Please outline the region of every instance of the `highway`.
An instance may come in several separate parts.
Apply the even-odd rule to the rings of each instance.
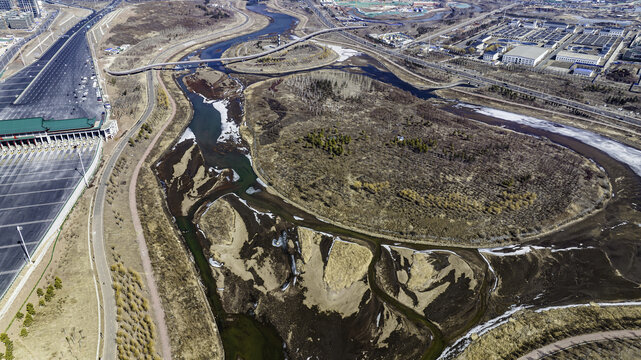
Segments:
[[[340,32],[341,35],[351,40],[376,53],[389,56],[416,64],[424,67],[447,72],[481,85],[497,85],[518,92],[536,97],[543,100],[577,109],[584,112],[605,117],[620,122],[637,126],[641,126],[641,121],[637,118],[617,113],[601,108],[538,91],[514,84],[485,77],[481,73],[474,71],[443,64],[430,62],[415,57],[400,53],[399,51],[371,43],[360,37],[348,32]],[[329,28],[336,26],[314,5],[313,0],[305,0],[308,5],[319,18],[323,24]]]
[[[94,86],[95,73],[88,44],[85,35],[89,28],[114,6],[118,4],[121,0],[114,0],[109,7],[97,12],[93,11],[89,16],[83,19],[56,40],[42,55],[38,60],[0,83],[0,120],[40,117],[47,119],[65,119],[86,117],[92,119],[100,119],[104,112],[104,107],[99,98],[98,88]]]
[[[303,42],[313,37],[330,32],[357,29],[368,27],[366,26],[350,26],[348,27],[334,27],[318,31],[307,35],[273,49],[255,54],[235,57],[210,59],[188,60],[184,61],[172,62],[157,63],[123,71],[106,71],[111,75],[118,76],[129,75],[160,67],[182,65],[198,64],[216,62],[225,62],[249,60],[265,56],[279,51],[301,42]]]
[[[147,106],[141,118],[121,138],[107,161],[97,186],[93,216],[92,232],[93,240],[93,248],[103,301],[104,320],[103,345],[102,359],[116,359],[116,344],[115,340],[118,327],[116,320],[116,306],[112,287],[110,270],[107,261],[103,234],[104,228],[104,206],[109,179],[117,161],[128,144],[128,140],[136,135],[141,126],[147,121],[155,106],[156,97],[153,76],[153,72],[148,72],[146,76],[147,86]],[[232,10],[240,14],[243,19],[241,23],[229,29],[212,33],[184,43],[174,45],[166,49],[151,61],[153,63],[177,53],[194,44],[214,40],[230,34],[243,31],[252,26],[255,20],[240,10],[233,8]],[[163,354],[168,360],[172,355]]]

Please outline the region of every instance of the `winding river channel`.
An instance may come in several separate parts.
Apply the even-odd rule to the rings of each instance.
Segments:
[[[558,306],[599,302],[639,301],[641,297],[641,253],[637,245],[641,231],[641,152],[584,130],[575,129],[492,109],[469,105],[451,104],[446,110],[465,117],[539,137],[546,137],[591,159],[605,169],[613,185],[613,197],[602,211],[553,233],[517,246],[493,249],[448,248],[395,242],[369,236],[329,224],[264,191],[256,192],[247,189],[264,189],[253,170],[245,148],[221,150],[218,139],[221,133],[221,113],[200,95],[187,89],[181,77],[179,82],[192,104],[194,112],[189,126],[202,153],[206,166],[216,169],[232,168],[239,178],[234,184],[200,199],[190,210],[188,216],[176,216],[177,223],[195,260],[221,333],[225,352],[232,355],[236,349],[254,349],[266,359],[288,358],[283,339],[272,325],[247,314],[231,314],[224,311],[209,261],[204,253],[202,236],[193,221],[198,208],[232,192],[249,206],[277,215],[289,223],[357,241],[370,249],[374,255],[368,270],[368,285],[379,300],[387,304],[418,326],[428,329],[433,336],[423,354],[423,358],[452,358],[467,345],[472,328],[477,333],[508,319],[505,315],[517,308]],[[419,251],[429,250],[448,251],[485,265],[482,284],[475,298],[475,312],[466,325],[446,337],[428,317],[402,304],[379,287],[376,280],[376,264],[391,246],[400,246]],[[263,5],[249,5],[248,9],[272,18],[267,27],[256,32],[213,45],[189,56],[199,55],[204,58],[215,58],[235,44],[270,34],[287,34],[296,23],[296,19],[288,15],[268,11]],[[432,93],[420,90],[401,80],[368,57],[368,66],[349,66],[349,69],[400,88],[424,99],[434,97]],[[215,69],[235,76],[221,65],[214,65]]]

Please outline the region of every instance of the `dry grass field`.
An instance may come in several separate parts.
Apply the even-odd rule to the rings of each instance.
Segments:
[[[338,54],[328,47],[309,42],[306,42],[257,59],[231,63],[226,66],[234,71],[268,74],[297,71],[319,67],[331,64],[339,58]],[[268,50],[272,47],[278,46],[277,41],[262,40],[257,41],[252,41],[240,44],[225,51],[222,57],[239,56],[245,56]]]
[[[355,74],[323,71],[308,75],[297,75],[263,82],[249,88],[247,92],[246,134],[254,145],[252,151],[258,171],[281,193],[302,206],[333,220],[367,230],[422,241],[442,241],[467,245],[498,242],[538,233],[591,211],[604,200],[609,184],[602,170],[586,159],[547,141],[487,126],[451,115],[410,94]]]
[[[474,340],[458,358],[462,360],[471,359],[499,359],[516,358],[543,345],[557,341],[564,338],[593,332],[624,329],[641,328],[641,306],[615,306],[601,307],[597,305],[550,310],[541,313],[525,310],[513,315],[508,322],[495,328],[480,337],[472,336]],[[588,358],[583,355],[579,358]]]

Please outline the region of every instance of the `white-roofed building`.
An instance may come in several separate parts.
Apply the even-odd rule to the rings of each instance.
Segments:
[[[596,55],[585,54],[568,51],[560,51],[556,56],[556,61],[568,62],[581,64],[596,65],[600,65],[603,57]]]
[[[511,63],[520,65],[531,66],[536,66],[546,56],[550,49],[547,49],[535,46],[518,46],[503,55],[502,61],[505,63]]]

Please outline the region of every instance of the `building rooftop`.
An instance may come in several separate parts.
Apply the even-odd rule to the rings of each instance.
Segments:
[[[536,59],[548,52],[548,49],[543,48],[535,46],[527,46],[518,46],[511,50],[504,55],[509,56],[514,56],[526,58]]]
[[[574,69],[574,74],[581,75],[590,76],[595,72],[591,69],[579,68],[575,68],[577,69]]]
[[[602,58],[600,56],[596,55],[585,54],[568,51],[563,50],[558,52],[557,57],[570,57],[580,59],[598,61]]]

